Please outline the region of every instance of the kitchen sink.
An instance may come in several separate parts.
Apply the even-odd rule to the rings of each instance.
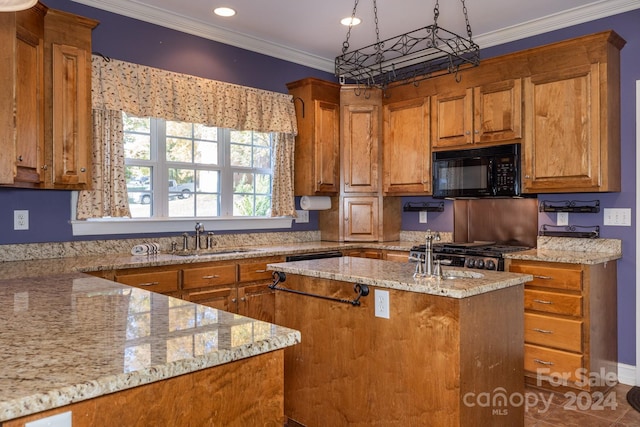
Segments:
[[[444,270],[443,273],[442,279],[448,280],[457,279],[477,279],[484,278],[484,274],[472,271],[460,270]]]
[[[239,248],[217,248],[215,249],[202,249],[197,251],[193,250],[182,251],[180,250],[173,253],[174,255],[186,257],[205,256],[210,256],[226,254],[234,254],[250,252],[255,252],[257,249]]]

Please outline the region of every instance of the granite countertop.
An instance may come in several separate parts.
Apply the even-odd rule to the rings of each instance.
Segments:
[[[504,258],[511,259],[552,262],[593,265],[616,260],[622,257],[621,239],[594,239],[572,238],[557,238],[540,236],[537,240],[537,248],[525,251],[513,252],[504,254]]]
[[[0,312],[0,358],[3,362],[0,377],[0,422],[141,385],[294,345],[300,342],[301,337],[298,331],[139,289],[78,273],[71,273],[48,277],[0,280],[0,300],[3,308]]]
[[[463,298],[522,284],[533,279],[532,275],[505,272],[483,271],[472,271],[468,269],[443,267],[444,276],[456,275],[454,279],[428,278],[414,278],[415,264],[354,257],[342,257],[317,260],[269,264],[268,269],[281,272],[333,280],[357,283],[380,287],[455,298]],[[286,281],[282,286],[286,287]]]

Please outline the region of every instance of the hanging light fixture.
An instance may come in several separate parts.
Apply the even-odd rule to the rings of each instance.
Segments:
[[[355,84],[385,89],[392,82],[413,83],[447,73],[455,73],[458,80],[457,73],[462,67],[479,66],[479,47],[473,40],[465,0],[461,0],[468,38],[465,38],[438,26],[439,4],[437,0],[434,9],[434,24],[381,41],[379,35],[377,8],[376,0],[373,1],[376,43],[357,50],[349,51],[349,40],[352,28],[350,24],[342,49],[342,55],[335,58],[335,73],[341,84]],[[354,19],[359,0],[355,0],[352,16]]]
[[[37,0],[0,0],[0,12],[12,12],[24,10],[28,9],[34,6],[37,2]]]

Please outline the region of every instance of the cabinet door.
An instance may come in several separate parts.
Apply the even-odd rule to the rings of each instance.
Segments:
[[[432,96],[432,147],[437,148],[468,145],[473,143],[473,89],[470,88],[463,91],[447,94],[440,94]]]
[[[183,292],[183,299],[192,302],[210,307],[229,312],[235,313],[237,310],[236,287],[221,286],[219,287]]]
[[[525,155],[523,187],[524,192],[562,192],[597,191],[601,182],[601,173],[600,116],[600,94],[599,63],[525,78],[525,138],[524,151]]]
[[[314,101],[315,127],[315,131],[313,168],[315,176],[315,192],[322,193],[338,193],[339,187],[339,104],[321,101]],[[307,165],[296,165],[299,167],[307,167]]]
[[[344,185],[344,192],[365,192],[369,193],[378,191],[379,134],[380,124],[379,118],[380,110],[378,104],[361,105],[343,105],[342,142]]]
[[[47,166],[46,187],[66,189],[88,189],[90,185],[92,133],[91,100],[91,43],[92,29],[97,25],[97,21],[57,10],[49,10],[45,18],[45,91],[46,95],[45,134],[46,162]]]
[[[388,194],[431,194],[431,152],[429,142],[429,98],[420,98],[413,100],[393,103],[384,106],[384,117],[383,126],[384,130],[383,149],[383,191]]]
[[[343,220],[345,241],[377,241],[379,234],[378,230],[379,216],[379,199],[375,196],[355,196],[353,197],[345,197],[343,200]]]
[[[29,186],[37,186],[43,180],[42,167],[44,163],[44,55],[43,41],[44,27],[43,17],[36,8],[16,13],[15,56],[15,122],[15,168],[13,172],[15,183],[25,183]]]
[[[238,287],[238,314],[271,323],[275,322],[275,291],[268,287],[272,282],[263,283],[243,286]]]
[[[474,143],[486,143],[516,140],[522,138],[522,79],[514,79],[501,82],[493,83],[475,87],[473,100],[474,108]]]
[[[54,44],[52,51],[52,65],[53,69],[52,84],[52,108],[53,184],[83,188],[88,181],[89,173],[89,146],[91,142],[89,125],[91,118],[87,100],[90,89],[90,77],[87,71],[88,54],[84,50],[71,46]]]

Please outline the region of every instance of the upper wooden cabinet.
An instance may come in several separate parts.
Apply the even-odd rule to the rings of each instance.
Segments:
[[[531,76],[525,79],[526,119],[526,137],[523,179],[524,192],[530,193],[547,192],[571,192],[620,191],[620,136],[609,134],[620,126],[613,124],[612,120],[619,120],[619,116],[610,116],[611,110],[619,112],[619,90],[611,90],[619,85],[618,79],[607,79],[607,64],[593,63],[588,65]]]
[[[339,192],[340,139],[339,130],[339,85],[313,78],[308,78],[287,84],[288,91],[294,98],[298,128],[298,135],[296,136],[294,189],[295,195],[335,194]]]
[[[376,193],[380,187],[379,182],[380,178],[379,171],[380,160],[379,155],[381,128],[380,116],[382,103],[381,99],[382,95],[380,90],[376,89],[360,90],[352,86],[342,86],[340,98],[341,106],[341,130],[342,134],[341,143],[343,160],[342,165],[343,193]]]
[[[35,6],[25,11],[0,13],[0,61],[3,65],[0,69],[0,91],[3,95],[0,101],[0,184],[23,187],[39,187],[43,178],[44,152],[44,81],[43,77],[44,59],[44,17],[48,9],[40,3]]]
[[[55,10],[50,10],[45,17],[44,45],[45,49],[45,165],[45,187],[73,189],[87,189],[90,183],[92,132],[91,99],[91,35],[98,22],[87,18]]]
[[[429,132],[430,127],[429,116],[430,107],[429,97],[415,99],[387,104],[383,107],[383,127],[384,133],[383,144],[383,193],[393,195],[430,194],[432,190],[431,185],[431,156]]]
[[[0,74],[0,88],[5,95],[0,103],[0,185],[20,187],[85,189],[90,176],[91,108],[91,31],[97,25],[96,21],[48,8],[40,3],[25,11],[0,14],[0,41],[0,58],[3,64]]]
[[[521,138],[522,134],[522,82],[520,78],[484,84],[470,88],[466,88],[458,83],[453,82],[451,92],[437,94],[432,97],[432,144],[434,148],[455,147],[481,143],[491,143],[511,141]]]

